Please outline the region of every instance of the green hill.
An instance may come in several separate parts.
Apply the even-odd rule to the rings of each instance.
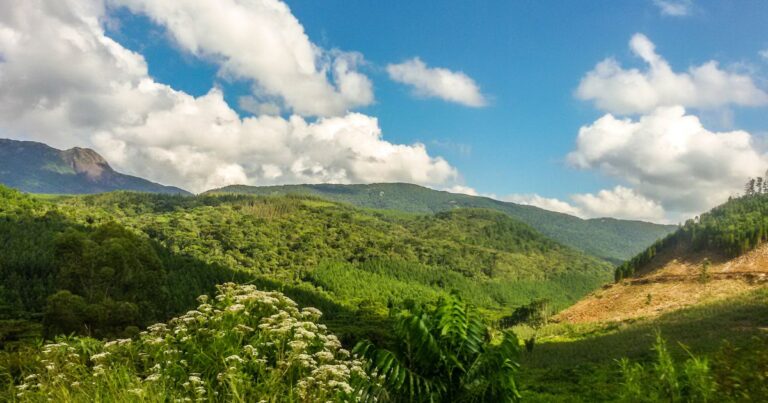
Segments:
[[[390,305],[408,301],[429,301],[455,291],[495,318],[508,313],[511,309],[537,298],[550,298],[554,307],[564,307],[610,279],[611,265],[548,239],[525,224],[499,212],[477,209],[459,209],[431,216],[367,210],[307,197],[263,197],[244,195],[199,196],[194,197],[126,192],[38,199],[0,187],[0,274],[5,280],[0,289],[0,319],[12,320],[40,318],[52,330],[83,331],[103,327],[101,334],[121,334],[131,326],[147,325],[145,321],[163,319],[184,309],[193,297],[228,279],[255,282],[266,288],[282,290],[297,301],[320,308],[332,319],[352,315],[340,322],[354,325],[354,332],[365,332],[365,318],[382,318]],[[74,323],[57,323],[71,317]],[[70,312],[72,305],[81,311]]]
[[[658,255],[666,251],[681,247],[696,251],[705,250],[727,257],[735,257],[753,249],[764,242],[768,241],[768,193],[756,192],[742,197],[729,199],[729,201],[694,219],[689,220],[678,230],[659,240],[642,252],[617,268],[614,274],[617,280],[632,276],[646,266]]]
[[[296,185],[257,187],[237,185],[213,190],[206,193],[237,193],[263,195],[284,195],[288,194],[311,195],[368,208],[396,210],[419,213],[435,213],[461,207],[483,208],[499,211],[526,223],[547,236],[559,242],[615,263],[620,263],[640,252],[650,244],[674,230],[676,226],[654,224],[645,222],[602,218],[584,220],[570,215],[549,211],[535,207],[500,201],[484,197],[479,197],[434,190],[411,184],[397,183],[388,184],[348,185],[321,184],[317,185]]]
[[[68,150],[59,150],[37,142],[0,139],[0,183],[30,193],[55,194],[85,194],[105,192],[117,190],[127,190],[158,193],[189,194],[183,190],[175,187],[165,186],[140,178],[119,173],[113,170],[105,159],[93,150],[76,147]]]

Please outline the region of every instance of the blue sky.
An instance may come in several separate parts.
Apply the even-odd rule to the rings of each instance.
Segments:
[[[402,179],[440,188],[464,187],[467,191],[559,210],[587,217],[605,215],[671,222],[707,208],[738,188],[735,178],[763,172],[768,167],[763,138],[768,131],[765,92],[768,88],[768,57],[759,54],[768,49],[768,1],[621,1],[572,2],[550,1],[426,1],[412,2],[287,0],[290,11],[313,45],[324,50],[329,60],[336,60],[335,50],[360,54],[355,70],[369,79],[373,100],[348,101],[347,110],[377,119],[385,141],[395,144],[423,143],[430,157],[441,156],[459,175],[438,175],[419,180],[415,174]],[[167,10],[148,0],[109,0],[101,16],[103,34],[144,59],[151,80],[193,97],[204,97],[216,86],[229,106],[245,118],[254,115],[239,106],[239,98],[252,95],[278,103],[284,120],[303,107],[254,86],[263,70],[223,74],[227,50],[213,41],[199,49],[182,39],[184,27],[174,27],[171,16],[189,13],[190,22],[199,17],[188,10]],[[629,43],[636,34],[643,34],[638,43],[649,43],[676,75],[715,60],[717,73],[736,83],[749,79],[750,84],[719,101],[711,79],[693,80],[692,97],[658,96],[659,100],[634,110],[622,110],[611,97],[604,106],[595,106],[603,92],[620,91],[608,77],[598,82],[597,94],[576,96],[581,82],[601,61],[612,57],[623,71],[650,69]],[[686,142],[686,153],[658,161],[669,170],[650,173],[637,162],[633,167],[620,161],[634,159],[631,142],[609,152],[593,148],[612,135],[609,129],[598,131],[597,121],[609,112],[619,120],[638,122],[645,117],[667,122],[681,117],[660,112],[657,108],[679,106],[685,109],[678,114],[695,118],[707,133],[674,139],[675,134],[659,134],[659,144]],[[479,89],[486,102],[481,108],[416,94],[411,86],[391,78],[386,66],[401,63],[417,57],[430,68],[441,68],[468,77]],[[117,167],[158,180],[185,186],[183,173],[172,177],[131,164],[131,157],[158,158],[157,144],[152,150],[115,158]],[[117,133],[139,137],[131,131],[113,126],[101,128],[110,134],[86,138],[97,149],[126,143]],[[666,177],[701,173],[701,189],[667,195],[679,183]],[[18,137],[41,138],[33,128],[14,122],[4,125],[4,132],[23,132]],[[239,155],[245,176],[220,176],[232,181],[245,178],[255,184],[267,183],[249,176],[253,160]],[[746,147],[719,134],[736,130],[745,131],[751,146]],[[722,168],[727,174],[715,174],[724,161],[737,165],[736,157],[750,161],[749,170]],[[368,177],[333,173],[316,179],[360,182]],[[659,125],[647,124],[632,141],[655,135]],[[592,127],[596,133],[577,144],[577,136],[581,127]],[[208,178],[188,185],[194,189],[222,182]],[[712,142],[723,141],[734,149],[719,154]],[[322,119],[312,112],[299,113],[309,123]],[[236,49],[241,54],[263,52],[261,47]],[[303,177],[292,176],[283,182],[295,183]],[[711,160],[715,167],[700,165],[703,159]],[[216,36],[217,27],[202,34]],[[722,190],[711,198],[712,189]]]

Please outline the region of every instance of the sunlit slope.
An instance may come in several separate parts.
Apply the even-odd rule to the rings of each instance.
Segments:
[[[363,185],[338,185],[332,184],[255,187],[249,186],[230,186],[209,191],[208,193],[232,193],[266,195],[284,195],[288,194],[311,195],[364,207],[422,213],[432,213],[451,210],[460,207],[484,208],[499,211],[526,223],[547,236],[563,244],[616,263],[623,261],[638,253],[655,241],[672,231],[676,227],[642,222],[605,218],[585,220],[565,214],[549,211],[535,207],[500,201],[484,197],[479,197],[434,190],[412,184],[396,183]]]
[[[720,300],[736,296],[768,285],[768,245],[761,246],[736,258],[729,259],[707,252],[684,252],[676,250],[665,251],[639,275],[625,279],[596,291],[558,315],[558,319],[572,323],[585,322],[615,321],[641,317],[652,317],[671,311],[705,302]]]
[[[694,220],[689,220],[685,225],[618,268],[615,273],[616,283],[595,292],[558,316],[561,320],[573,322],[616,320],[655,315],[706,301],[728,298],[758,288],[765,287],[768,282],[768,217],[768,194],[756,194],[731,200]]]

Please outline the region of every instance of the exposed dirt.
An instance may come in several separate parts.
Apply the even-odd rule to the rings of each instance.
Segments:
[[[735,259],[727,260],[719,256],[703,253],[693,253],[679,249],[656,256],[648,267],[631,279],[626,279],[617,284],[607,285],[589,295],[556,316],[555,320],[574,323],[585,322],[619,321],[633,318],[650,317],[704,302],[728,297],[758,288],[768,286],[768,243]],[[705,276],[701,273],[706,258],[711,262]]]

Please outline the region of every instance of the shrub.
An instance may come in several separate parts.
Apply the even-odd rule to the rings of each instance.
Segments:
[[[299,309],[294,302],[280,293],[260,291],[254,286],[228,283],[218,287],[218,293],[213,301],[203,296],[197,309],[164,323],[152,325],[135,339],[120,339],[104,343],[90,338],[60,338],[40,350],[41,359],[21,379],[15,387],[16,397],[22,401],[199,401],[253,401],[278,399],[285,401],[357,401],[365,398],[361,391],[373,389],[373,384],[364,370],[365,363],[344,350],[336,337],[328,333],[324,325],[316,323],[322,313],[314,308]]]
[[[382,377],[386,389],[378,394],[390,401],[433,402],[481,401],[496,402],[511,402],[520,400],[516,379],[519,353],[519,342],[514,333],[507,331],[503,333],[500,341],[493,345],[486,326],[473,308],[456,297],[452,296],[439,300],[435,309],[417,308],[401,311],[394,316],[393,332],[397,336],[395,344],[388,349],[375,347],[371,342],[362,341],[353,350],[368,359],[369,372]]]

